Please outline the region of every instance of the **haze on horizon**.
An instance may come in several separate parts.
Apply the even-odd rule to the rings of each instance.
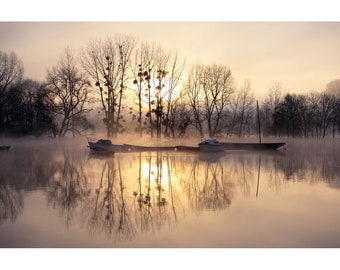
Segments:
[[[270,87],[276,82],[280,82],[285,90],[290,93],[307,93],[313,91],[324,91],[327,83],[340,78],[340,65],[338,61],[340,54],[340,22],[334,22],[199,22],[145,22],[141,21],[121,22],[38,22],[0,22],[1,50],[8,53],[15,52],[22,61],[25,69],[24,76],[32,79],[41,81],[45,80],[47,69],[56,65],[61,53],[67,46],[78,52],[92,39],[98,39],[103,40],[120,33],[135,36],[139,41],[154,42],[166,49],[175,49],[186,59],[187,65],[199,60],[205,64],[221,64],[229,67],[238,85],[242,85],[244,80],[249,80],[256,97],[262,97],[266,96]]]

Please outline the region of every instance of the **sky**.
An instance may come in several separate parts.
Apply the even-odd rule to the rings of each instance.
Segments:
[[[315,9],[315,13],[325,15],[320,17],[309,16],[302,12],[298,13],[288,6],[276,8],[271,4],[269,12],[257,17],[253,15],[255,6],[249,5],[245,9],[243,0],[233,9],[241,11],[242,16],[228,16],[227,9],[221,5],[215,5],[213,9],[200,6],[200,1],[196,2],[196,6],[186,6],[181,1],[174,1],[177,12],[172,8],[158,7],[156,2],[149,6],[147,0],[143,9],[139,13],[140,1],[130,5],[118,6],[118,10],[130,10],[134,12],[119,12],[120,16],[112,16],[113,12],[102,12],[111,8],[101,9],[98,17],[97,9],[75,7],[77,12],[65,12],[65,8],[58,7],[52,3],[50,8],[46,3],[39,8],[47,8],[51,13],[38,13],[24,12],[24,14],[5,15],[0,22],[0,50],[8,53],[14,51],[22,61],[25,69],[25,77],[41,81],[45,79],[47,69],[56,65],[59,57],[67,46],[76,51],[80,51],[90,39],[103,40],[116,34],[125,34],[134,36],[140,41],[155,42],[165,49],[176,49],[190,65],[198,60],[206,65],[219,64],[227,66],[231,71],[239,87],[248,79],[257,98],[265,97],[273,84],[279,82],[286,92],[299,94],[325,90],[327,83],[340,78],[340,22],[331,15],[329,19],[322,9],[312,5],[313,1],[306,2]],[[204,16],[195,15],[191,18],[185,15],[195,13],[199,5]],[[186,7],[179,12],[178,5]],[[267,0],[260,3],[268,4]],[[219,1],[212,0],[211,4]],[[292,15],[286,17],[287,12]],[[95,3],[105,2],[100,0]]]

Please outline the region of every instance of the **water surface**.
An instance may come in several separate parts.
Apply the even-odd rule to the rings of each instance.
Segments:
[[[340,247],[340,140],[286,140],[286,150],[259,152],[231,151],[220,154],[209,154],[189,152],[162,152],[120,153],[110,157],[91,155],[86,145],[86,140],[41,140],[31,139],[27,141],[13,140],[11,150],[0,152],[0,247],[92,247],[171,248],[175,247],[194,248],[283,247]]]

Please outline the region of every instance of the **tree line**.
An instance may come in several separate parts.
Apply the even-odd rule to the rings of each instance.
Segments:
[[[113,37],[102,40],[90,40],[82,50],[77,53],[68,47],[62,52],[56,65],[46,71],[46,78],[42,83],[24,77],[24,65],[14,52],[7,53],[0,50],[0,135],[25,135],[63,137],[69,135],[76,137],[95,129],[95,123],[89,119],[89,113],[96,108],[98,121],[104,125],[107,137],[114,137],[128,132],[152,138],[198,136],[202,137],[229,136],[243,137],[257,134],[258,126],[255,96],[249,80],[245,80],[242,84],[238,85],[228,67],[220,64],[204,64],[199,61],[187,64],[184,58],[175,50],[166,50],[155,43],[139,42],[132,36],[118,34]],[[259,116],[263,135],[268,136],[317,137],[336,136],[340,131],[340,79],[329,83],[323,91],[297,95],[286,93],[280,83],[274,83],[268,90],[268,96],[260,105]]]

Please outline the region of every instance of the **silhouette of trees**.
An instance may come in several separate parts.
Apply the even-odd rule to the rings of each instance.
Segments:
[[[48,100],[48,93],[42,84],[39,83],[30,79],[24,79],[19,82],[11,86],[6,94],[6,102],[4,108],[3,106],[4,126],[7,134],[18,135],[32,135],[39,136],[43,134],[55,133],[55,125],[53,117],[53,111]]]
[[[185,65],[184,60],[180,58],[180,57],[177,51],[170,52],[170,56],[168,70],[169,70],[168,74],[169,78],[167,88],[167,92],[165,98],[166,106],[166,110],[162,124],[166,127],[164,132],[165,136],[170,136],[170,129],[172,134],[174,138],[175,121],[175,117],[177,106],[179,99],[179,87],[183,77]]]
[[[277,114],[279,105],[282,100],[283,93],[283,88],[280,82],[276,82],[272,84],[272,85],[269,89],[268,97],[264,102],[262,108],[262,113],[263,117],[261,117],[261,123],[263,128],[262,130],[264,135],[272,134],[275,136],[281,136],[278,132]]]
[[[86,106],[90,101],[90,83],[85,74],[81,72],[76,58],[70,48],[66,48],[59,60],[57,65],[47,72],[46,86],[50,92],[50,98],[54,111],[60,118],[58,129],[58,136],[63,137],[70,131],[74,137],[89,129],[93,128],[93,126],[86,117],[86,113],[90,111]]]
[[[296,136],[325,138],[328,135],[335,136],[337,129],[339,132],[339,107],[340,101],[336,96],[325,91],[320,93],[314,92],[305,95],[287,94],[281,99],[279,97],[275,99],[271,96],[265,100],[262,110],[262,119],[265,124],[266,135],[282,136],[281,135],[296,137]]]
[[[113,39],[111,38],[104,41],[90,41],[87,46],[86,50],[82,54],[81,59],[83,67],[85,70],[94,81],[100,96],[101,105],[105,115],[103,120],[107,131],[107,136],[116,136],[120,133],[126,131],[121,123],[123,119],[122,112],[122,101],[127,87],[126,83],[128,79],[128,64],[137,41],[131,36],[117,36]]]
[[[329,83],[328,83],[326,87],[326,91],[325,91],[327,94],[334,95],[335,101],[334,112],[332,124],[332,135],[334,138],[337,131],[340,132],[340,79],[332,81]]]
[[[146,99],[148,98],[148,94],[150,90],[151,86],[150,82],[151,78],[150,74],[152,70],[151,62],[148,59],[148,50],[149,46],[145,43],[142,43],[135,53],[134,61],[131,65],[132,75],[133,73],[134,79],[133,84],[135,84],[137,88],[137,102],[138,109],[137,126],[135,130],[138,132],[140,137],[142,137],[143,132],[145,128],[143,126],[143,103],[147,103]],[[136,117],[133,113],[133,121]],[[130,115],[134,112],[130,111]]]
[[[192,66],[189,72],[188,78],[185,85],[185,89],[192,112],[192,120],[193,124],[202,138],[205,132],[205,127],[206,127],[209,138],[214,136],[222,131],[222,127],[221,123],[226,116],[227,118],[227,106],[229,105],[231,98],[235,91],[231,72],[227,67],[220,65],[216,65],[216,64],[208,66],[203,65],[198,62]]]
[[[5,125],[10,120],[6,111],[10,105],[8,98],[9,92],[12,86],[20,82],[22,78],[24,72],[24,68],[21,60],[17,56],[14,52],[8,54],[0,50],[0,132],[4,132]]]
[[[240,106],[239,119],[238,124],[239,122],[239,128],[238,137],[242,137],[243,134],[245,129],[248,128],[248,133],[250,133],[249,129],[252,125],[254,117],[254,95],[251,89],[251,85],[249,80],[245,80],[244,83],[238,92],[238,99]]]
[[[23,64],[14,53],[7,54],[0,51],[0,133],[23,135],[48,135],[63,137],[70,133],[73,137],[95,127],[87,118],[91,102],[96,100],[104,114],[103,121],[109,138],[130,131],[131,127],[141,136],[145,133],[152,137],[181,137],[194,134],[212,137],[222,135],[240,137],[257,133],[254,109],[254,96],[250,81],[245,80],[241,87],[236,88],[231,70],[224,65],[213,64],[207,65],[197,62],[186,69],[185,62],[176,50],[165,50],[154,43],[145,42],[138,45],[136,39],[131,36],[117,35],[104,41],[90,41],[80,55],[80,62],[68,47],[63,53],[57,65],[47,72],[46,81],[42,83],[23,78]],[[328,83],[324,91],[299,95],[287,93],[280,82],[275,82],[269,89],[268,97],[264,100],[260,109],[261,129],[264,136],[272,136],[335,137],[340,131],[340,80],[335,80]],[[97,93],[91,93],[91,84],[88,77],[93,81]],[[129,122],[125,121],[129,112],[132,117]],[[135,92],[135,98],[131,94],[131,90]]]
[[[152,139],[154,135],[154,130],[156,130],[157,138],[160,138],[162,134],[166,136],[174,135],[174,124],[172,120],[175,107],[178,100],[178,88],[183,77],[184,67],[184,62],[180,57],[176,51],[165,51],[159,46],[144,43],[136,50],[135,61],[131,67],[134,78],[133,84],[137,87],[137,95],[138,117],[137,119],[138,125],[136,129],[141,136],[143,130],[149,129]],[[142,104],[146,103],[146,121],[142,127]],[[163,125],[164,129],[162,130]]]

